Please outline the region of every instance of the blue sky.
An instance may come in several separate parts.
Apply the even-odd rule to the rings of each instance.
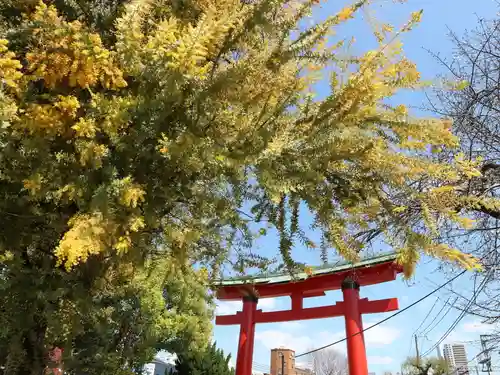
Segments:
[[[475,27],[478,17],[491,18],[498,12],[493,0],[409,0],[404,5],[392,0],[377,0],[370,8],[378,20],[388,21],[396,26],[404,24],[412,11],[424,9],[422,23],[402,39],[406,56],[416,62],[424,79],[433,79],[444,70],[430,54],[425,49],[450,57],[452,46],[447,35],[448,28],[460,34]],[[450,294],[448,290],[443,290],[393,319],[367,332],[365,337],[370,371],[381,374],[385,371],[399,372],[402,361],[410,354],[414,354],[415,348],[412,335],[435,302],[434,308],[420,330],[419,344],[421,353],[431,347],[451,325],[460,312],[453,309],[429,332],[424,332],[430,322],[433,327],[449,308],[445,307],[437,318],[433,320]],[[256,331],[254,370],[262,372],[269,371],[270,349],[283,346],[293,349],[298,353],[333,342],[345,336],[343,317],[320,320],[258,325]],[[398,297],[401,309],[435,288],[435,284],[442,284],[448,276],[434,270],[439,265],[431,260],[424,260],[418,268],[414,279],[407,281],[400,279],[391,283],[363,288],[360,295],[373,299]],[[374,42],[362,13],[357,18],[341,28],[338,37],[356,36],[355,52],[374,48]],[[471,317],[465,317],[445,342],[470,341],[479,339],[479,334],[486,333],[492,329]],[[214,327],[214,338],[224,351],[231,354],[235,362],[239,327]],[[337,11],[347,4],[346,0],[329,0],[313,15],[316,20]],[[290,308],[290,301],[286,298],[260,300],[259,308],[268,311]],[[329,292],[325,297],[308,299],[305,303],[305,307],[317,306],[334,303],[341,299],[341,292]],[[309,264],[319,264],[320,260],[317,252],[298,247],[293,251],[296,258]],[[419,107],[424,101],[422,93],[406,92],[398,95],[397,100],[402,103]],[[256,250],[265,253],[274,253],[277,248],[277,239],[271,235],[259,241]],[[454,288],[466,296],[470,296],[470,275],[464,275],[454,283]],[[223,314],[233,313],[241,308],[241,303],[219,303],[218,313]],[[364,315],[365,327],[384,318],[387,314]],[[478,342],[466,343],[469,360],[479,352]],[[346,349],[345,343],[340,343],[333,348],[345,353]],[[325,87],[319,85],[319,95],[325,94]],[[297,363],[308,362],[308,358],[297,358]],[[307,224],[307,216],[302,224]]]

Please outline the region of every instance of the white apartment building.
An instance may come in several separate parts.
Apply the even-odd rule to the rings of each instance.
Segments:
[[[443,348],[443,354],[444,358],[447,362],[450,369],[454,375],[469,375],[468,366],[468,362],[465,347],[465,345],[461,344],[445,344]]]

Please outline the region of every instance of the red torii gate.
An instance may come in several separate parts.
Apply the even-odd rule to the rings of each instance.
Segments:
[[[258,277],[250,279],[233,279],[225,280],[217,287],[217,299],[222,300],[243,300],[243,309],[234,315],[216,316],[216,325],[240,325],[239,341],[236,366],[236,375],[252,375],[252,368],[255,328],[255,323],[270,323],[341,316],[345,317],[349,371],[349,375],[368,375],[368,370],[362,322],[362,314],[377,313],[393,311],[398,309],[397,298],[370,301],[366,298],[360,299],[359,294],[360,286],[371,285],[395,280],[398,273],[402,272],[402,268],[395,263],[396,257],[394,253],[366,259],[354,265],[346,264],[332,268],[325,268],[315,271],[313,275],[303,274],[298,275],[295,280],[288,276],[283,275],[275,277]],[[327,306],[303,308],[303,298],[324,296],[326,291],[341,289],[343,294],[343,301]],[[290,310],[266,312],[257,309],[258,298],[281,297],[290,295],[292,306]]]

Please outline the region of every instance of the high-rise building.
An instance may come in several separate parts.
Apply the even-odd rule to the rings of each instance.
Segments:
[[[468,375],[468,362],[465,347],[463,344],[445,344],[443,348],[443,355],[450,369],[454,375]]]

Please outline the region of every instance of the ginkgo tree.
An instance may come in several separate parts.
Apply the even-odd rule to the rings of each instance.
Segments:
[[[363,233],[378,230],[395,249],[409,277],[422,253],[472,268],[478,265],[472,257],[433,240],[442,220],[468,224],[459,214],[478,202],[456,193],[453,186],[479,174],[475,162],[466,161],[459,155],[443,164],[433,154],[458,145],[447,120],[412,118],[404,105],[390,107],[385,101],[400,89],[418,88],[420,76],[415,65],[403,56],[398,37],[418,23],[422,12],[416,12],[400,30],[386,24],[375,32],[381,47],[345,61],[338,52],[344,41],[335,41],[334,29],[349,20],[369,1],[360,0],[308,28],[301,22],[317,3],[313,0],[91,0],[14,0],[1,3],[0,90],[0,218],[1,222],[0,253],[2,257],[0,362],[13,374],[41,373],[47,349],[57,344],[65,347],[65,369],[85,368],[88,373],[122,373],[144,361],[153,349],[179,350],[186,345],[203,345],[208,341],[210,316],[208,284],[230,260],[241,271],[251,267],[266,267],[271,262],[250,252],[255,222],[276,227],[280,236],[279,254],[290,270],[295,266],[290,250],[297,241],[316,247],[298,221],[304,208],[314,215],[314,227],[322,231],[322,256],[332,249],[348,260],[356,260],[363,243]],[[330,94],[322,99],[315,96],[316,83],[324,78],[330,81]],[[424,192],[416,185],[423,179],[432,182]]]

